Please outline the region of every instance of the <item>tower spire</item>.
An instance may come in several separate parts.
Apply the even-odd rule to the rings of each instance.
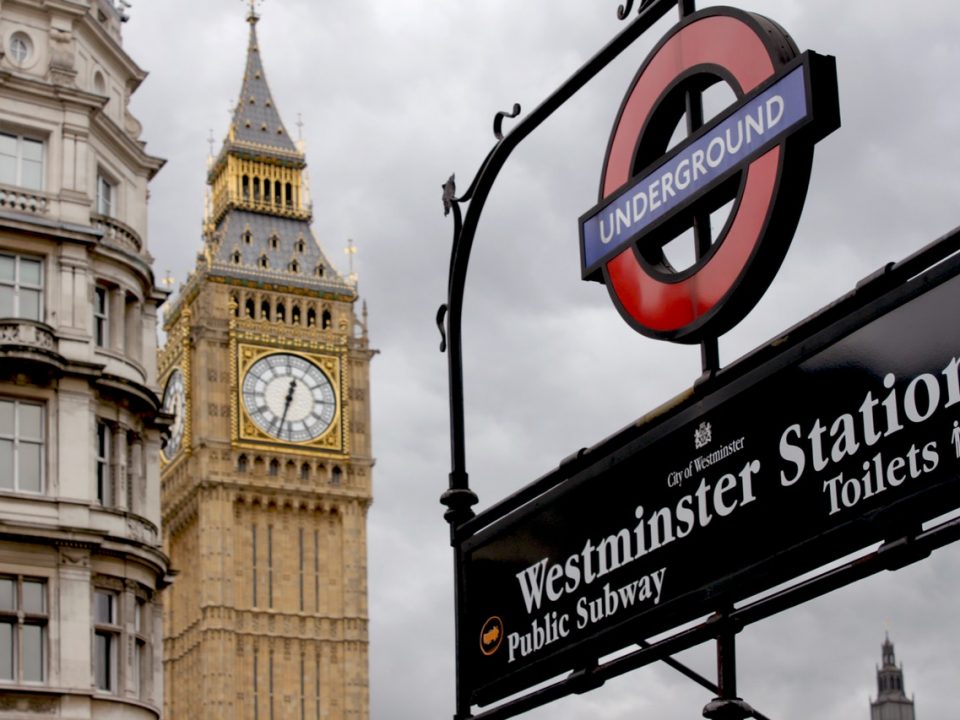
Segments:
[[[348,297],[356,297],[356,286],[336,271],[317,243],[310,227],[312,216],[304,150],[286,130],[267,81],[257,34],[259,0],[243,0],[248,6],[249,35],[243,78],[226,137],[215,159],[208,168],[209,202],[205,211],[204,232],[207,243],[204,256],[210,272],[235,279],[268,278],[288,286],[321,287],[327,292]]]
[[[897,667],[893,643],[887,634],[881,647],[882,655],[882,664],[877,670],[877,681],[878,693],[876,701],[871,702],[871,720],[915,720],[913,700],[907,698],[905,693],[902,667]]]

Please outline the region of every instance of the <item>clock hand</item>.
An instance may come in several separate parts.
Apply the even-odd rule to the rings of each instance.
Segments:
[[[285,421],[286,416],[292,401],[296,384],[296,379],[292,379],[285,398],[285,403],[278,429],[278,434],[282,437],[282,427]]]

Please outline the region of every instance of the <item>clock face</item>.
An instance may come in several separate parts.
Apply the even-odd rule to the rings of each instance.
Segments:
[[[243,404],[250,417],[260,430],[277,439],[295,442],[310,441],[319,437],[331,426],[336,412],[335,392],[327,375],[316,365],[304,358],[292,354],[277,353],[260,358],[249,369],[244,377],[241,391]]]
[[[162,408],[164,412],[174,415],[174,420],[170,428],[170,435],[162,452],[166,459],[171,459],[180,451],[184,431],[185,391],[183,377],[181,371],[175,369],[169,377],[164,391]]]

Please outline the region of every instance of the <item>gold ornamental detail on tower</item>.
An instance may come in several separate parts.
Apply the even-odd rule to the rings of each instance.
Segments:
[[[275,343],[268,346],[234,341],[234,368],[232,373],[233,439],[234,446],[261,449],[282,445],[285,452],[304,454],[323,453],[341,455],[347,452],[344,399],[348,394],[343,354],[334,352],[310,352],[298,347],[286,347]]]

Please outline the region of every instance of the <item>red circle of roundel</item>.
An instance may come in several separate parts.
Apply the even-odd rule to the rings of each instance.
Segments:
[[[812,159],[812,147],[788,148],[786,140],[749,163],[726,229],[716,240],[713,250],[699,267],[674,279],[655,276],[642,264],[633,246],[608,260],[603,269],[604,281],[621,315],[637,330],[652,337],[683,342],[699,342],[704,336],[717,336],[737,323],[756,303],[776,273],[792,237],[806,191]],[[661,42],[642,67],[624,101],[609,142],[600,195],[603,201],[631,179],[634,161],[643,142],[643,133],[663,98],[679,79],[700,73],[715,75],[721,70],[740,98],[761,84],[798,53],[792,41],[779,26],[759,16],[727,8],[710,8],[692,15]],[[790,187],[790,193],[777,193],[783,183]]]

